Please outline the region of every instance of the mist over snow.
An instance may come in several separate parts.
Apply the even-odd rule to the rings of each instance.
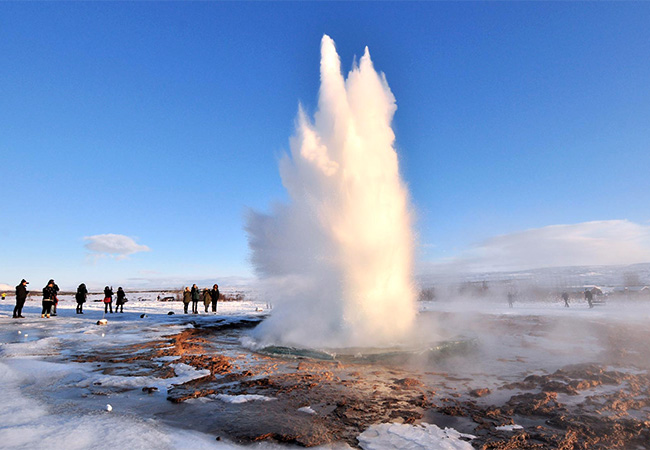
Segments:
[[[107,256],[122,260],[132,254],[140,252],[147,252],[151,249],[145,245],[137,244],[133,238],[124,235],[116,234],[103,234],[84,237],[86,242],[85,247],[94,257],[103,257]]]
[[[414,245],[411,214],[407,190],[400,177],[391,121],[396,109],[395,100],[383,75],[376,72],[367,49],[345,79],[342,75],[340,61],[333,40],[324,35],[321,45],[321,83],[318,106],[312,123],[301,107],[298,114],[295,134],[290,141],[290,153],[280,160],[280,174],[290,199],[290,203],[274,205],[270,214],[250,212],[246,226],[255,270],[262,281],[264,293],[274,304],[273,315],[260,326],[260,337],[267,342],[312,346],[335,345],[341,346],[392,343],[408,331],[415,316],[415,292],[412,276]]]
[[[554,225],[493,237],[478,244],[456,257],[429,264],[426,270],[433,271],[480,272],[523,270],[548,267],[625,265],[650,262],[650,226],[641,225],[625,220],[605,220],[566,225]]]

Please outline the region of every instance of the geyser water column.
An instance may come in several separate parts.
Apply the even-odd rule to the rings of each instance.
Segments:
[[[254,267],[263,285],[262,292],[275,304],[271,316],[257,328],[257,337],[263,345],[270,344],[315,347],[383,346],[397,344],[408,333],[415,317],[415,290],[412,275],[414,239],[412,229],[412,217],[407,190],[400,177],[391,121],[396,109],[395,100],[383,75],[375,71],[367,48],[359,62],[344,79],[341,72],[340,61],[333,40],[325,34],[321,44],[321,84],[317,111],[312,123],[299,107],[295,136],[290,139],[290,155],[284,155],[280,162],[280,174],[290,199],[290,203],[274,205],[270,214],[250,213],[246,224]]]

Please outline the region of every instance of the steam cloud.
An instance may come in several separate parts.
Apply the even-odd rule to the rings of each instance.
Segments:
[[[313,124],[300,107],[295,134],[290,141],[290,155],[284,155],[280,162],[280,175],[290,198],[290,204],[275,205],[269,215],[250,212],[246,224],[254,267],[274,305],[273,314],[259,327],[260,337],[264,342],[303,346],[348,346],[387,345],[400,339],[410,328],[415,316],[415,290],[412,278],[413,250],[412,220],[407,190],[400,178],[391,121],[396,109],[395,100],[383,75],[375,71],[367,48],[359,62],[344,79],[341,72],[340,61],[332,39],[324,35],[321,44],[321,85],[317,110]]]

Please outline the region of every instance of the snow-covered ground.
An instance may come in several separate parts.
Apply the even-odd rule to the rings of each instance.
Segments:
[[[166,401],[166,391],[172,384],[184,382],[205,375],[203,371],[181,364],[175,366],[176,377],[169,379],[141,376],[110,375],[102,373],[91,363],[74,362],[74,355],[84,351],[108,351],[112,348],[134,344],[176,333],[189,326],[181,302],[156,302],[159,292],[129,294],[123,313],[104,315],[103,304],[93,301],[99,299],[99,295],[91,296],[85,306],[83,315],[76,314],[73,296],[61,296],[57,316],[48,319],[40,317],[41,301],[29,299],[23,310],[24,319],[11,319],[15,299],[9,295],[0,306],[0,442],[0,447],[20,449],[43,447],[51,449],[123,448],[138,449],[192,448],[240,449],[244,447],[186,427],[171,425],[158,419],[157,412],[173,413],[179,406]],[[463,449],[472,447],[452,429],[441,430],[434,425],[383,424],[371,427],[358,438],[363,449]],[[229,320],[265,316],[270,306],[259,299],[233,302],[220,302],[218,314],[204,313],[190,316],[191,320],[208,323],[216,318]],[[218,395],[201,401],[219,401],[233,403],[273,400],[269,398]],[[260,443],[244,448],[265,449],[281,449],[290,447],[267,443]],[[98,386],[113,389],[104,395],[91,394],[90,390]],[[141,387],[156,387],[160,395],[149,395],[142,392]],[[350,447],[345,444],[332,444],[320,449],[345,449]],[[108,320],[108,325],[100,326],[96,322],[105,316]]]

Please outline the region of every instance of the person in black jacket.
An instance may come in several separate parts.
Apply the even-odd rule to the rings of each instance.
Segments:
[[[212,289],[211,292],[211,296],[212,312],[217,312],[217,304],[220,294],[217,284],[214,284]]]
[[[41,317],[44,318],[50,318],[52,306],[56,297],[56,291],[53,280],[49,281],[47,286],[43,288],[42,312]]]
[[[59,288],[57,284],[55,283],[54,279],[50,279],[48,283],[49,285],[51,282],[55,291],[53,301],[52,316],[56,316],[57,314],[58,296]]]
[[[105,310],[105,314],[108,313],[110,307],[110,313],[113,313],[112,303],[112,299],[113,293],[112,289],[107,286],[106,286],[104,290],[105,298],[104,297]]]
[[[123,313],[123,306],[126,300],[125,295],[125,293],[122,287],[118,287],[117,294],[116,303],[116,307],[115,312],[117,313],[119,309],[119,312]]]
[[[191,291],[192,305],[192,313],[194,314],[198,314],[198,303],[200,299],[200,290],[197,286],[196,284],[193,284]]]
[[[75,296],[77,304],[76,311],[77,314],[83,314],[83,303],[85,303],[88,292],[85,284],[83,283],[79,285]]]
[[[16,286],[16,304],[13,313],[13,318],[25,318],[22,315],[22,309],[26,300],[28,292],[25,286],[29,283],[24,279],[22,279],[19,285]]]

